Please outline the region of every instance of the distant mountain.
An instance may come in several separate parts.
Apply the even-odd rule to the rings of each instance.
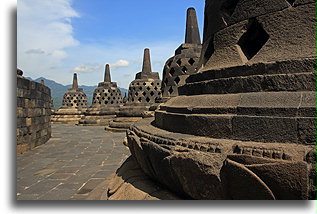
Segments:
[[[54,107],[56,109],[60,108],[62,104],[63,95],[64,95],[69,87],[70,89],[72,85],[63,85],[52,80],[47,79],[43,77],[41,77],[34,80],[35,82],[39,82],[42,80],[44,80],[46,86],[50,88],[51,90],[51,95],[53,99]],[[89,86],[81,85],[78,87],[82,88],[87,96],[88,100],[88,104],[91,105],[93,96],[93,92],[97,85],[93,86]],[[118,87],[120,89],[122,96],[123,98],[125,94],[125,93],[129,93],[127,89]],[[32,80],[30,77],[26,77],[27,79]]]

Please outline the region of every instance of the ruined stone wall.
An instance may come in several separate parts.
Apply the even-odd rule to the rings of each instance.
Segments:
[[[31,81],[19,76],[17,78],[17,131],[17,153],[23,153],[37,146],[45,143],[51,136],[51,127],[50,123],[51,109],[51,92],[49,88],[42,84]]]

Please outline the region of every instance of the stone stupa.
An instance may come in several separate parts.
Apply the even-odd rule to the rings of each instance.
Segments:
[[[118,88],[116,82],[111,82],[110,68],[109,64],[106,64],[105,68],[104,81],[99,83],[97,88],[94,91],[92,102],[92,104],[87,110],[84,115],[79,122],[79,125],[90,126],[104,126],[108,125],[111,120],[116,116],[116,112],[120,111],[119,110],[121,104],[122,106],[122,99],[121,92]]]
[[[120,109],[117,115],[117,118],[114,119],[106,129],[112,131],[124,131],[131,126],[130,125],[144,117],[154,116],[153,111],[159,105],[156,101],[161,98],[161,81],[157,72],[152,72],[151,65],[150,55],[150,51],[147,47],[144,51],[143,64],[142,71],[136,74],[136,78],[129,84],[128,98],[127,102]]]
[[[87,108],[87,97],[82,88],[78,88],[78,84],[77,75],[75,72],[73,76],[73,81],[72,88],[69,88],[67,92],[65,93],[63,97],[62,106],[57,110],[52,113],[51,122],[55,124],[78,124],[78,123],[80,119],[84,114]]]
[[[202,66],[197,73],[189,76],[185,85],[178,88],[179,96],[170,99],[155,112],[155,118],[146,118],[134,123],[127,132],[128,144],[133,157],[132,161],[136,161],[146,175],[172,192],[185,199],[275,200],[300,200],[315,199],[316,194],[316,86],[315,1],[273,1],[269,4],[265,1],[249,0],[239,1],[217,0],[206,0],[203,49],[200,61]],[[127,198],[124,194],[120,195],[121,190],[114,179],[107,191],[110,201],[113,195],[118,201]],[[129,186],[131,199],[138,194],[131,192],[134,187]],[[129,169],[128,165],[122,165],[121,171]]]
[[[190,74],[196,73],[198,69],[200,56],[202,47],[196,14],[195,8],[190,8],[187,10],[186,27],[185,42],[178,47],[175,52],[175,56],[169,58],[165,64],[163,72],[162,87],[162,103],[172,97],[178,96],[178,87],[184,85],[187,78]]]

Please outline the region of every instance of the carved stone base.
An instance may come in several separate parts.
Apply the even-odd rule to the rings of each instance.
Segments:
[[[65,109],[61,108],[61,109],[54,111],[54,112],[51,116],[51,123],[54,124],[78,124],[80,119],[84,116],[85,109],[77,110],[79,109]]]
[[[130,128],[131,125],[138,121],[142,119],[142,117],[116,117],[114,120],[109,123],[109,126],[106,126],[105,130],[116,132],[126,132],[126,130]]]
[[[147,175],[154,180],[163,185],[176,194],[193,199],[248,199],[313,199],[315,193],[314,170],[315,151],[313,145],[306,145],[287,143],[275,143],[211,138],[171,132],[155,127],[152,118],[147,118],[135,123],[127,133],[128,145],[132,155]]]
[[[170,192],[151,180],[148,176],[146,176],[134,159],[131,155],[122,165],[117,171],[114,176],[111,180],[108,186],[107,192],[102,195],[107,195],[108,200],[178,200],[183,199],[178,196]]]

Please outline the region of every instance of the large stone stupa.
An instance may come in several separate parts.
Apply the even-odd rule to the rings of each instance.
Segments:
[[[51,122],[57,124],[64,124],[62,123],[71,124],[78,124],[78,123],[80,119],[84,114],[87,108],[87,97],[82,88],[78,88],[78,84],[77,75],[78,74],[74,73],[73,80],[72,88],[69,88],[67,92],[65,93],[63,97],[62,106],[57,110],[53,112],[51,118]]]
[[[127,102],[120,109],[118,113],[118,117],[114,119],[106,129],[112,131],[124,131],[131,126],[130,125],[144,117],[150,116],[153,114],[147,112],[156,108],[158,104],[157,102],[161,97],[161,81],[157,72],[152,72],[151,65],[150,55],[150,51],[147,47],[144,52],[142,71],[136,74],[136,78],[129,84],[128,98]]]
[[[129,148],[134,159],[140,166],[145,174],[170,191],[185,199],[269,199],[286,200],[295,199],[300,200],[315,199],[316,181],[315,177],[316,153],[315,147],[316,117],[316,91],[315,5],[315,1],[296,1],[278,0],[266,1],[248,0],[240,1],[218,0],[206,0],[203,49],[200,61],[202,66],[197,73],[189,76],[185,85],[179,87],[179,96],[170,99],[157,110],[154,118],[146,118],[133,124],[127,134]],[[109,200],[114,196],[118,199],[125,199],[124,195],[119,195],[120,189],[114,189],[115,180],[108,190]]]
[[[169,58],[165,64],[163,72],[162,89],[162,103],[172,97],[178,96],[178,87],[184,85],[186,80],[189,75],[197,72],[198,70],[200,56],[202,47],[196,14],[195,8],[188,8],[187,12],[185,42],[177,48],[173,57]]]
[[[116,116],[116,112],[118,112],[120,107],[122,104],[122,98],[120,89],[118,89],[116,82],[111,82],[110,68],[109,64],[106,64],[105,68],[104,81],[99,83],[97,88],[94,91],[92,102],[92,104],[87,110],[84,115],[79,122],[79,125],[90,126],[104,126],[108,125],[111,120]]]

